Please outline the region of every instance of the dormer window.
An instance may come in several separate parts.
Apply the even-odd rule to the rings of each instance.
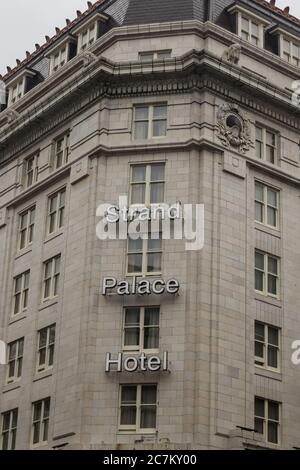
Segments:
[[[281,36],[280,43],[280,52],[281,58],[294,65],[298,67],[300,66],[300,41],[298,42],[293,41],[289,39],[287,39],[283,36]]]
[[[228,12],[236,15],[236,32],[239,37],[244,40],[256,46],[263,48],[264,46],[264,31],[266,26],[270,23],[263,18],[249,11],[245,8],[239,5],[235,5],[228,9]]]
[[[50,70],[49,74],[51,75],[57,71],[62,67],[72,58],[76,55],[76,40],[73,36],[69,35],[65,37],[64,36],[63,40],[58,43],[54,44],[55,45],[46,51],[45,57],[50,58]]]
[[[8,92],[8,106],[12,106],[20,100],[30,88],[29,80],[36,76],[36,73],[28,69],[26,69],[20,73],[12,78],[12,79],[7,81],[6,84]]]
[[[92,18],[89,18],[71,32],[78,37],[77,54],[84,51],[94,44],[99,37],[100,36],[101,24],[109,19],[105,14],[96,13]]]

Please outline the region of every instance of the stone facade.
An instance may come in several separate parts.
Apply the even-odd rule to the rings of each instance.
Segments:
[[[31,448],[32,402],[51,397],[48,442],[37,448],[96,449],[195,449],[291,448],[300,446],[300,368],[291,363],[292,342],[300,338],[299,304],[300,214],[299,111],[291,103],[291,84],[300,75],[298,70],[270,52],[244,42],[237,63],[224,59],[227,49],[237,42],[237,36],[216,23],[188,20],[116,27],[106,32],[90,49],[94,55],[85,61],[84,53],[74,58],[59,71],[25,95],[18,104],[0,114],[0,146],[4,156],[0,169],[0,336],[7,344],[25,337],[21,379],[6,385],[6,369],[0,365],[0,413],[18,408],[16,449]],[[165,162],[165,203],[205,204],[205,245],[202,251],[188,252],[182,240],[163,240],[162,279],[176,278],[180,283],[180,296],[104,297],[100,294],[104,276],[126,278],[126,241],[101,241],[96,238],[97,207],[104,202],[118,203],[119,196],[130,192],[130,164]],[[105,355],[122,351],[123,309],[129,306],[160,306],[160,354],[169,351],[170,372],[148,373],[105,373]],[[144,384],[158,384],[157,424],[155,433],[127,433],[118,429],[120,384]],[[281,329],[281,370],[275,373],[254,366],[254,326],[255,320]],[[167,103],[167,131],[165,137],[136,140],[133,131],[133,110],[135,105]],[[254,283],[255,249],[280,258],[280,296],[276,299],[256,293]],[[279,445],[266,443],[262,435],[254,432],[254,396],[281,403]],[[274,229],[255,222],[255,180],[280,190],[280,229]],[[51,369],[36,374],[37,331],[56,323],[54,363]],[[43,262],[61,254],[60,294],[51,301],[42,302]],[[46,232],[48,196],[66,187],[65,224],[49,237]],[[258,160],[255,147],[255,128],[258,123],[278,134],[275,164]],[[21,252],[17,248],[19,213],[36,205],[34,242]],[[30,269],[30,286],[27,311],[12,317],[14,277]],[[224,110],[236,112],[246,126],[244,146],[219,134]],[[70,134],[70,160],[56,171],[53,166],[53,141],[68,130]],[[39,152],[38,181],[28,188],[24,187],[24,158]],[[172,49],[172,59],[140,64],[139,51]]]

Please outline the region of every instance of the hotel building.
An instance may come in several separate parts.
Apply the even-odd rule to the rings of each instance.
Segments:
[[[292,363],[293,343],[300,339],[300,116],[297,93],[300,77],[300,20],[266,0],[99,0],[71,21],[46,40],[2,77],[8,94],[0,112],[0,337],[7,345],[7,366],[0,366],[0,449],[289,449],[300,448],[300,366]],[[206,241],[202,250],[188,251],[185,240],[101,240],[96,236],[97,208],[104,203],[118,204],[120,194],[128,196],[130,203],[204,204]],[[150,281],[151,294],[103,292],[105,277],[128,282]],[[169,287],[158,293],[153,291],[153,282],[160,288],[170,280]]]

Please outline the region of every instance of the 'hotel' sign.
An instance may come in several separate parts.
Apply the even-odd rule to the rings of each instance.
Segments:
[[[106,360],[105,371],[108,372],[114,371],[119,372],[135,372],[139,371],[144,372],[149,372],[168,371],[169,369],[168,352],[164,352],[163,359],[156,355],[150,356],[146,356],[144,352],[139,357],[133,356],[127,356],[126,354],[125,359],[122,353],[118,353],[117,358],[113,359],[110,352],[106,354]]]

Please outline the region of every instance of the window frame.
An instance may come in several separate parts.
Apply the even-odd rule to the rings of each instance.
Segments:
[[[69,49],[70,44],[69,42],[65,42],[67,43],[61,45],[61,47],[57,49],[50,54],[50,71],[49,76],[53,75],[55,73],[63,67],[68,61],[70,48]],[[58,55],[58,62],[56,65],[56,60],[55,60]],[[64,56],[63,58],[63,54],[64,52]]]
[[[78,34],[78,39],[77,54],[78,54],[87,50],[97,41],[99,33],[99,20],[95,19],[92,23],[86,25]],[[83,44],[83,39],[85,34],[87,34],[87,42]],[[95,31],[94,32],[92,36],[91,31]]]
[[[160,319],[161,315],[160,306],[134,306],[130,307],[124,307],[123,312],[122,340],[122,348],[124,352],[135,352],[140,353],[144,352],[148,354],[157,353],[159,352],[160,332]],[[156,328],[158,331],[158,348],[146,349],[145,346],[145,330],[148,328]],[[125,345],[125,337],[126,329],[137,328],[139,329],[139,344],[135,346],[129,346]],[[126,327],[126,311],[132,308],[139,309],[139,323],[134,326]],[[149,325],[145,326],[145,310],[149,308],[150,309],[158,309],[158,325]]]
[[[279,136],[278,132],[272,129],[263,126],[258,123],[255,126],[256,135],[255,140],[255,152],[256,157],[258,160],[266,162],[273,165],[276,165],[278,160],[279,137]],[[270,147],[274,149],[274,162],[269,161],[267,158],[267,148]],[[272,134],[275,138],[275,146],[271,145],[271,146],[267,144],[267,136],[268,134]],[[262,146],[262,158],[259,157],[257,153],[257,145],[258,141]],[[262,141],[258,140],[257,135],[257,129],[261,130],[262,134]]]
[[[255,367],[266,370],[274,372],[279,373],[281,372],[282,350],[281,341],[282,333],[281,328],[259,321],[255,321],[255,331],[254,329],[255,337],[255,346],[257,342],[258,343],[263,345],[263,357],[255,356]],[[269,347],[277,348],[277,360],[278,366],[276,369],[268,364],[268,355]],[[269,331],[271,328],[277,330],[278,334],[278,345],[275,345],[269,342]],[[264,327],[264,342],[256,338],[256,327],[258,324]]]
[[[129,251],[129,246],[130,240],[128,237],[127,244],[126,267],[126,276],[135,276],[139,275],[144,277],[151,276],[158,276],[162,274],[163,254],[163,244],[162,233],[160,233],[160,237],[161,243],[160,249],[150,251],[149,246],[149,241],[151,241],[151,232],[147,238],[142,238],[142,250]],[[129,255],[135,255],[140,253],[142,256],[142,267],[141,271],[129,272]],[[148,255],[155,253],[160,253],[160,261],[161,269],[157,271],[148,271]]]
[[[256,415],[255,408],[255,403],[254,406],[254,424],[257,419],[263,421],[263,433],[257,433],[263,436],[265,443],[273,445],[278,447],[281,443],[281,434],[282,412],[282,403],[272,400],[256,396],[255,395],[255,401],[260,400],[264,402],[264,417],[259,417],[261,416]],[[276,443],[269,441],[268,424],[270,422],[277,424],[278,442]],[[278,407],[278,421],[269,418],[269,410],[268,408],[270,403],[276,404]],[[254,429],[256,429],[255,424],[254,425]]]
[[[58,298],[59,293],[55,293],[56,282],[58,283],[57,291],[59,291],[59,283],[61,276],[61,254],[54,256],[43,262],[43,269],[42,292],[42,302],[45,302]],[[46,282],[50,280],[50,295],[47,297],[45,297]],[[47,263],[51,263],[51,275],[50,277],[46,277]],[[60,259],[59,264],[59,270],[60,271],[56,272],[56,260]],[[58,276],[58,281],[55,280]]]
[[[51,403],[51,399],[52,398],[48,397],[47,398],[36,401],[32,403],[32,407],[31,428],[31,434],[30,438],[31,446],[32,448],[39,447],[48,443],[49,437],[49,427],[50,419]],[[33,442],[34,434],[34,426],[36,423],[40,423],[39,430],[39,441],[35,443]],[[41,404],[41,408],[40,419],[38,420],[34,420],[35,405],[36,406],[38,405]],[[45,422],[47,422],[47,439],[45,440],[41,440],[41,436],[44,436],[45,426]],[[49,412],[48,416],[45,417],[45,406],[47,401],[49,401]]]
[[[3,446],[4,434],[8,434],[8,446],[6,450],[15,450],[15,446],[16,442],[18,425],[18,408],[14,408],[16,409],[9,410],[5,412],[1,413],[1,426],[0,443],[0,447],[3,452]],[[8,428],[4,430],[4,424],[5,416],[6,416],[9,415],[9,426]],[[16,426],[13,426],[14,417],[14,413],[16,413]]]
[[[21,99],[25,94],[25,92],[26,76],[24,76],[21,78],[13,84],[9,86],[8,87],[8,107],[13,105],[20,101]],[[16,90],[16,93],[14,93],[14,90]]]
[[[6,372],[5,383],[7,385],[15,383],[21,380],[22,374],[23,362],[24,352],[25,338],[23,337],[9,343],[8,346],[8,360],[6,368]],[[13,359],[10,359],[11,349],[16,343],[16,353]],[[14,375],[9,377],[10,367],[10,363],[14,363]],[[20,353],[20,349],[23,351]]]
[[[300,67],[300,41],[298,41],[287,35],[281,34],[280,35],[280,58],[286,62],[298,68]],[[289,45],[289,50],[290,51],[286,52],[284,45],[285,40]],[[298,47],[298,56],[294,56],[294,47]],[[293,63],[295,58],[297,63]]]
[[[120,384],[119,391],[118,429],[119,432],[123,432],[137,434],[155,434],[157,430],[157,422],[158,400],[158,383],[153,383],[133,384],[129,383],[127,384]],[[131,407],[135,406],[136,412],[136,421],[135,425],[122,425],[121,423],[122,407],[127,406],[122,403],[122,393],[123,387],[136,387],[136,398],[135,405],[126,405]],[[141,411],[143,406],[156,406],[156,428],[140,428],[141,418]],[[156,387],[156,403],[150,404],[142,404],[141,399],[142,395],[142,391],[144,387]]]
[[[133,205],[132,198],[132,190],[135,185],[139,185],[144,184],[145,186],[145,201],[137,204],[143,204],[150,209],[151,203],[151,184],[164,184],[163,199],[160,203],[163,203],[165,198],[166,172],[166,163],[162,161],[156,161],[158,162],[144,163],[138,163],[130,165],[130,177],[129,206]],[[133,181],[133,169],[137,167],[146,167],[146,173],[144,181]],[[164,180],[152,180],[152,167],[160,165],[164,167]]]
[[[37,334],[37,338],[36,361],[36,373],[41,373],[53,369],[54,365],[55,341],[56,343],[56,323],[38,330]],[[45,346],[41,347],[40,343],[41,335],[46,330],[46,342]],[[40,354],[42,350],[46,351],[44,364],[40,365]],[[54,327],[54,340],[51,342],[50,340],[51,330]],[[51,348],[53,348],[53,363],[49,365],[51,354]]]
[[[30,280],[30,270],[28,270],[18,275],[13,278],[14,282],[13,298],[13,302],[12,317],[14,317],[23,313],[27,312],[28,308],[29,294],[30,286],[29,288]],[[20,299],[19,306],[20,306],[17,312],[14,310],[16,310],[17,296],[20,295]],[[17,286],[17,282],[20,278],[21,280],[21,289],[18,291],[16,290]],[[24,302],[26,298],[26,305],[24,308]],[[26,281],[28,275],[28,284]]]
[[[160,102],[162,103],[138,104],[134,104],[133,111],[133,130],[132,134],[133,136],[133,140],[140,140],[161,139],[167,137],[168,127],[168,102]],[[137,133],[136,124],[138,122],[147,122],[148,124],[147,133],[147,137],[143,138],[137,137]],[[157,121],[165,121],[166,126],[166,130],[165,134],[156,136],[153,132],[154,124]],[[148,108],[148,115],[147,119],[136,119],[136,110],[139,108]],[[165,107],[166,111],[165,118],[154,118],[154,108]]]
[[[255,261],[255,276],[257,271],[258,271],[263,273],[263,291],[257,290],[255,285],[255,292],[266,297],[270,297],[277,300],[280,300],[280,292],[281,284],[280,267],[281,269],[280,261],[281,259],[277,256],[266,253],[258,249],[255,249],[255,259],[257,254],[264,255],[264,269],[263,271],[256,266],[256,258]],[[269,274],[277,279],[276,286],[277,295],[268,292],[269,279],[268,281]],[[275,259],[277,262],[277,274],[268,271],[268,264],[269,258]],[[256,281],[256,275],[255,278]]]
[[[66,210],[66,187],[63,187],[55,192],[48,196],[47,205],[47,221],[46,225],[47,229],[46,232],[46,236],[51,236],[64,228],[64,218]],[[51,201],[57,196],[57,201],[56,205],[55,210],[51,211]],[[55,220],[54,225],[54,229],[50,233],[51,223],[52,219],[51,218],[53,215]],[[63,213],[63,221],[62,225],[60,225],[61,215]],[[63,205],[61,201],[64,193],[64,200]]]
[[[24,159],[24,183],[25,189],[27,189],[31,187],[38,181],[39,165],[39,151],[37,151]],[[29,169],[29,165],[28,167],[30,161],[33,161],[32,168]],[[28,176],[31,175],[33,176]]]
[[[18,251],[21,251],[29,247],[33,244],[34,235],[34,231],[36,211],[36,205],[34,205],[29,208],[24,210],[18,214],[19,219],[18,224],[18,240],[17,245]],[[22,228],[22,219],[25,215],[27,217],[26,221],[26,225],[25,228]],[[25,239],[24,246],[21,246],[22,236],[23,231],[24,233],[25,231]],[[32,214],[34,214],[33,221],[32,223]],[[30,236],[31,234],[31,238],[30,240]]]
[[[54,158],[53,166],[54,170],[57,170],[65,165],[69,162],[70,148],[70,131],[68,130],[63,134],[56,138],[55,139],[53,143],[54,148],[53,153],[53,160]],[[58,143],[63,142],[62,146],[62,150],[58,151]],[[58,165],[59,154],[62,153],[61,162],[60,166],[59,163]]]
[[[265,226],[274,230],[280,230],[280,190],[271,186],[270,186],[263,182],[255,179],[255,223]],[[270,207],[275,210],[276,225],[272,225],[268,224],[268,208]],[[273,206],[268,203],[268,191],[272,191],[276,193],[277,201],[277,207]],[[256,194],[256,189],[257,185],[263,186],[263,201],[258,201]],[[260,204],[262,207],[263,221],[257,220],[256,215],[256,204]]]

